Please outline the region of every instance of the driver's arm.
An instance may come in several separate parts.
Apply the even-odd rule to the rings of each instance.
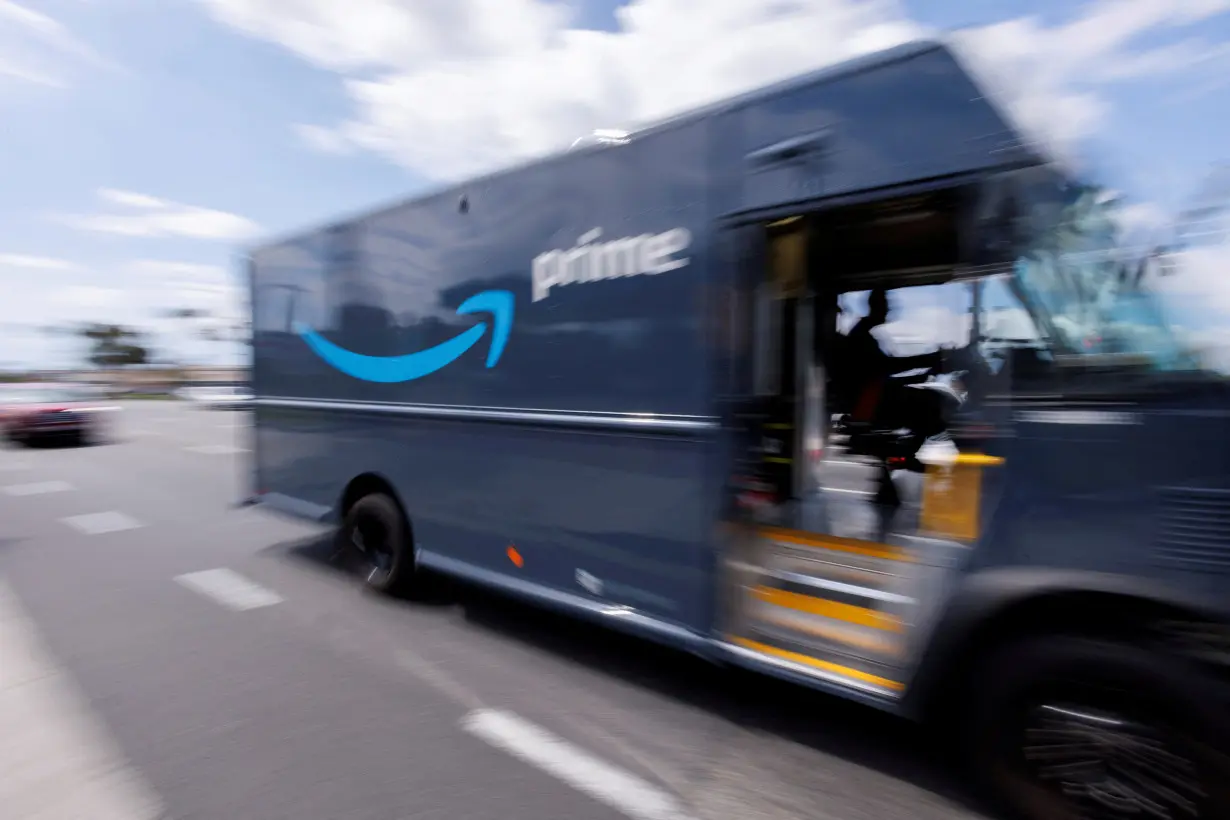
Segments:
[[[938,350],[927,353],[911,356],[885,356],[890,372],[894,374],[916,369],[929,369],[938,370],[942,364],[942,350]]]

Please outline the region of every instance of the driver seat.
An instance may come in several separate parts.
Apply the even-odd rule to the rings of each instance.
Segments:
[[[911,434],[903,435],[900,431],[875,427],[875,415],[883,393],[884,383],[872,380],[861,385],[851,372],[842,347],[843,335],[837,334],[828,369],[834,413],[834,432],[847,437],[846,450],[852,454],[874,458],[888,464],[899,462],[901,467],[913,462],[913,453],[917,448]]]

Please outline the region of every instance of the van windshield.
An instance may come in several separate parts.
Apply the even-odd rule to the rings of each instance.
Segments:
[[[1115,201],[1096,188],[1042,182],[1029,186],[1026,195],[1026,241],[1012,265],[1009,286],[1030,312],[1035,323],[1048,337],[1054,353],[1071,357],[1097,357],[1104,361],[1161,371],[1200,370],[1200,359],[1174,332],[1157,294],[1147,284],[1140,252],[1120,244]]]

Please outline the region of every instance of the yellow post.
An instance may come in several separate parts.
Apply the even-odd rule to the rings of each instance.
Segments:
[[[920,526],[925,533],[939,537],[973,542],[980,534],[980,516],[982,476],[984,468],[1003,464],[1003,458],[981,454],[958,454],[950,459],[944,459],[927,465],[924,484]]]

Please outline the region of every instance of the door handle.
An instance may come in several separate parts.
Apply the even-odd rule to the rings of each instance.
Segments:
[[[805,161],[821,152],[831,137],[831,130],[826,129],[788,138],[748,153],[745,158],[750,166],[762,168],[798,161]]]

